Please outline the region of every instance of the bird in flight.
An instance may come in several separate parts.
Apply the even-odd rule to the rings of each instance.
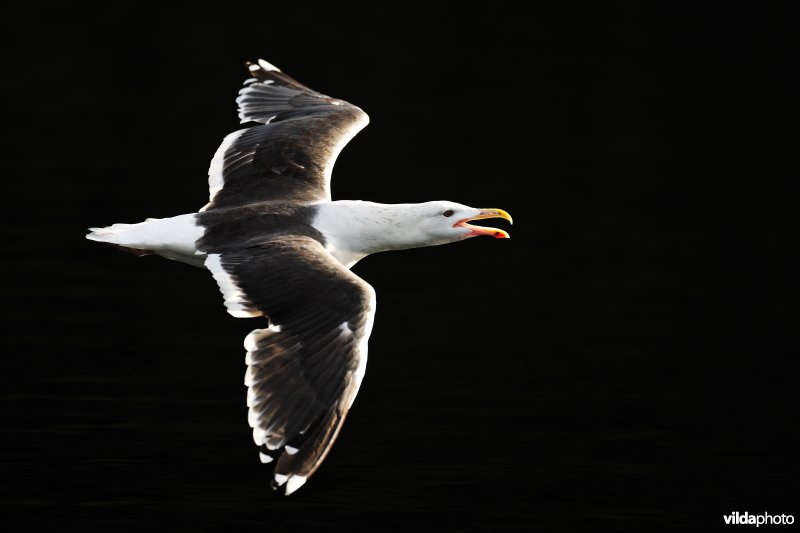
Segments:
[[[322,463],[338,434],[359,389],[366,367],[368,342],[377,303],[373,287],[349,270],[356,262],[372,253],[444,244],[478,236],[509,238],[507,231],[469,224],[479,219],[512,217],[502,209],[478,209],[446,200],[414,204],[384,204],[355,200],[332,200],[330,190],[331,170],[340,151],[368,122],[368,116],[360,108],[309,89],[264,60],[246,64],[250,77],[245,81],[237,99],[239,116],[245,127],[226,136],[209,165],[210,202],[196,213],[90,229],[87,239],[111,244],[139,255],[157,255],[208,269],[218,284],[229,314],[239,318],[266,317],[268,326],[251,332],[245,339],[248,418],[261,462],[274,464],[272,486],[288,495],[300,488]]]

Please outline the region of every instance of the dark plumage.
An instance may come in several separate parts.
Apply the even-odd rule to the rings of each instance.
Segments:
[[[238,97],[240,119],[251,126],[227,135],[211,162],[209,170],[210,202],[198,213],[92,229],[87,238],[135,251],[141,255],[154,254],[207,268],[218,283],[229,312],[236,317],[267,317],[268,327],[252,331],[245,339],[248,418],[262,462],[274,464],[273,487],[284,487],[287,495],[298,489],[319,466],[330,449],[357,394],[366,367],[367,345],[375,311],[375,294],[371,286],[348,269],[360,259],[374,252],[448,243],[478,235],[509,237],[503,230],[468,225],[475,219],[511,216],[501,210],[481,210],[450,202],[429,202],[421,204],[379,204],[357,201],[330,201],[330,172],[340,150],[368,121],[367,115],[354,105],[312,91],[261,59],[257,64],[247,64],[250,75]]]

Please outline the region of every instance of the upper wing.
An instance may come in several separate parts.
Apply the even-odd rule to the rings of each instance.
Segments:
[[[366,367],[368,338],[371,331],[375,307],[375,296],[372,287],[340,264],[314,239],[298,236],[268,241],[242,251],[209,253],[206,264],[219,284],[230,312],[236,316],[268,315],[269,328],[253,330],[245,340],[247,370],[245,383],[248,387],[249,422],[263,462],[276,460],[273,486],[286,485],[286,494],[298,489],[322,462],[335,439],[358,390]]]
[[[265,61],[259,60],[258,64],[247,64],[252,77],[246,81],[237,98],[240,121],[262,123],[231,133],[225,138],[211,161],[209,172],[210,202],[202,210],[228,207],[273,200],[280,200],[307,203],[331,199],[329,186],[332,168],[340,151],[369,121],[368,116],[360,109],[344,101],[325,96],[304,86]]]

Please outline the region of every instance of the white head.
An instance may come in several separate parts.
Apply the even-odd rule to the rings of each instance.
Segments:
[[[436,201],[417,204],[383,204],[363,201],[341,200],[320,205],[312,225],[323,234],[329,247],[341,262],[350,266],[363,257],[376,252],[446,244],[481,235],[497,238],[509,238],[508,233],[500,229],[469,225],[470,221],[491,218],[503,218],[511,222],[510,214],[500,209],[478,209],[448,201]]]
[[[510,238],[509,234],[502,229],[470,225],[469,221],[491,218],[503,218],[512,223],[511,215],[500,209],[479,209],[448,201],[432,201],[419,204],[406,204],[409,217],[408,237],[410,242],[417,242],[416,246],[429,246],[443,244],[481,235],[497,238]]]

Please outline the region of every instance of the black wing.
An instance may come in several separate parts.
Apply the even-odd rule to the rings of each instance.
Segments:
[[[273,486],[286,485],[287,495],[299,488],[320,465],[335,439],[358,390],[366,367],[368,338],[371,331],[375,307],[375,297],[372,287],[336,261],[317,240],[304,236],[284,237],[279,241],[269,241],[238,251],[209,252],[206,264],[218,282],[230,311],[236,316],[268,315],[270,327],[251,332],[245,340],[247,371],[246,375],[248,416],[256,444],[260,446],[262,463],[276,461]]]
[[[261,123],[232,133],[223,140],[211,162],[209,170],[210,203],[201,210],[230,207],[275,200],[305,203],[330,200],[330,179],[332,168],[340,151],[368,122],[368,116],[360,109],[344,101],[325,96],[304,86],[265,61],[260,60],[257,64],[247,64],[252,77],[246,81],[237,99],[240,121]]]

